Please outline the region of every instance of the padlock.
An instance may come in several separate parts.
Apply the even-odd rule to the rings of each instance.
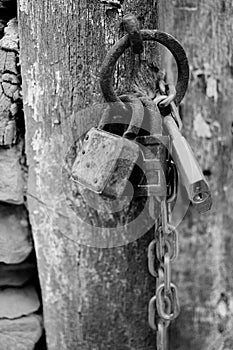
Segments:
[[[207,211],[211,208],[212,202],[211,195],[208,184],[196,159],[190,146],[186,140],[182,135],[174,119],[171,115],[167,115],[164,119],[164,126],[168,134],[172,138],[171,145],[171,151],[172,157],[177,167],[183,183],[189,198],[191,202],[196,208],[199,212],[203,212]]]
[[[72,168],[72,177],[74,181],[97,193],[112,197],[121,197],[125,189],[133,168],[139,156],[139,145],[134,141],[141,127],[144,115],[144,109],[142,104],[138,98],[130,95],[125,95],[120,97],[122,102],[126,102],[131,106],[132,114],[128,127],[122,136],[116,135],[108,131],[104,130],[106,122],[110,122],[104,113],[98,127],[94,127],[89,130],[84,140],[81,151],[76,158]],[[116,108],[116,103],[114,107]]]
[[[148,99],[141,98],[149,116],[150,121],[149,134],[144,136],[137,136],[136,141],[141,145],[142,159],[142,166],[144,173],[141,183],[139,183],[135,192],[135,196],[157,196],[165,198],[167,196],[166,173],[166,169],[169,145],[169,136],[162,136],[162,120],[159,111],[154,103]]]

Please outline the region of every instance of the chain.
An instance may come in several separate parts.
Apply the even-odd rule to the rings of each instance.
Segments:
[[[161,219],[160,225],[156,221],[155,238],[150,243],[148,249],[148,269],[152,276],[156,278],[156,288],[155,295],[150,299],[149,306],[148,321],[152,329],[157,331],[157,350],[167,350],[167,340],[166,333],[171,321],[175,319],[178,315],[180,310],[177,287],[171,280],[171,263],[174,262],[178,255],[178,232],[175,227],[169,224],[168,219],[168,209],[170,205],[166,198],[161,201]],[[158,263],[159,261],[159,267],[155,268]]]
[[[168,346],[168,342],[167,331],[170,324],[179,314],[180,310],[177,287],[171,280],[171,264],[174,262],[178,255],[179,246],[178,241],[178,232],[175,227],[170,224],[171,218],[171,208],[173,203],[176,198],[177,186],[177,171],[174,163],[170,160],[169,168],[171,183],[169,183],[169,189],[167,198],[162,198],[160,203],[161,215],[160,219],[155,221],[155,237],[150,243],[148,249],[148,268],[151,275],[156,278],[156,288],[154,296],[153,295],[149,302],[148,315],[148,321],[151,328],[157,331],[157,350],[167,350]],[[159,95],[156,99],[156,103],[161,103],[163,108],[170,107],[170,112],[180,128],[183,127],[175,104],[173,101],[175,97],[174,87],[169,86],[169,90],[170,94],[166,95],[166,86],[164,81],[159,81]],[[150,201],[154,201],[154,199],[150,197]]]
[[[172,321],[178,316],[180,309],[178,297],[177,288],[171,279],[171,264],[176,258],[178,254],[178,232],[171,224],[171,211],[172,205],[176,197],[177,181],[177,174],[175,170],[175,166],[170,159],[169,162],[173,181],[169,185],[169,193],[160,199],[161,207],[161,218],[157,220],[155,210],[158,205],[157,197],[149,196],[149,212],[151,216],[155,221],[155,236],[148,248],[148,267],[151,274],[156,280],[156,288],[154,296],[150,299],[149,306],[148,320],[152,329],[157,331],[157,350],[166,350],[168,345],[167,342],[167,329]],[[182,125],[175,103],[178,105],[183,98],[187,89],[189,78],[189,66],[185,51],[177,40],[167,33],[156,30],[141,30],[136,17],[132,15],[128,15],[123,18],[123,25],[128,34],[120,39],[108,52],[102,65],[100,76],[100,85],[105,101],[117,105],[118,111],[124,113],[125,109],[124,104],[117,95],[114,90],[112,84],[116,63],[118,59],[127,48],[131,47],[134,53],[139,54],[143,52],[143,41],[153,41],[158,42],[166,47],[174,56],[177,66],[177,78],[176,87],[164,83],[164,75],[158,77],[158,100],[150,101],[158,104],[161,109],[160,112],[165,117],[167,108],[177,124],[180,130]]]

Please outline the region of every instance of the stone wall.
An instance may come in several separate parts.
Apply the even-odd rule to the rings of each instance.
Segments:
[[[0,345],[1,350],[16,349],[20,350],[45,349],[44,340],[40,340],[43,333],[42,308],[39,283],[30,225],[27,209],[26,192],[27,167],[24,149],[24,119],[21,95],[21,83],[19,57],[19,45],[17,21],[15,18],[8,21],[10,11],[1,7],[13,1],[0,2],[1,14],[9,15],[0,20]],[[11,6],[11,14],[16,13]]]

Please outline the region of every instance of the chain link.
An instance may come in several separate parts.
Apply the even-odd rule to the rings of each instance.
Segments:
[[[171,263],[174,262],[178,255],[179,246],[178,237],[178,232],[175,227],[170,224],[171,218],[172,205],[176,198],[177,194],[177,173],[175,164],[170,161],[169,164],[172,181],[170,178],[168,196],[165,198],[161,198],[161,218],[155,222],[155,237],[148,246],[148,269],[151,275],[156,278],[156,290],[149,303],[148,314],[148,319],[150,327],[157,332],[157,350],[168,350],[167,330],[171,321],[178,317],[180,310],[177,287],[172,281],[171,276]],[[160,95],[154,101],[157,103],[161,103],[164,107],[170,106],[170,112],[180,128],[181,128],[182,124],[180,120],[178,110],[173,101],[175,97],[174,89],[170,86],[169,87],[170,94],[166,95],[167,91],[165,81],[160,81],[159,85]],[[150,210],[151,215],[154,207],[154,206],[151,204]],[[154,198],[150,198],[151,203],[153,199]]]
[[[167,329],[170,324],[170,321],[174,320],[179,314],[180,310],[177,287],[171,280],[171,263],[178,257],[178,232],[168,221],[168,204],[167,200],[161,200],[161,222],[155,233],[155,239],[150,242],[148,249],[148,268],[151,275],[157,279],[155,295],[151,299],[149,303],[149,310],[148,318],[149,324],[152,329],[157,331],[157,350],[167,350]],[[156,262],[159,263],[159,268],[156,269]],[[167,231],[163,231],[165,227]]]

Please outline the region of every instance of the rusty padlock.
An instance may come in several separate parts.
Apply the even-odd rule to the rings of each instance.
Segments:
[[[95,193],[106,195],[112,197],[121,197],[126,187],[129,178],[139,155],[139,145],[134,141],[141,127],[144,115],[144,109],[140,100],[134,96],[128,95],[124,95],[120,97],[122,102],[127,102],[131,108],[126,108],[132,115],[127,129],[122,136],[116,135],[108,131],[104,130],[106,122],[110,122],[104,113],[98,127],[94,127],[89,130],[84,140],[81,151],[76,158],[72,168],[72,179]]]
[[[150,130],[149,135],[141,136],[137,136],[136,141],[141,145],[142,157],[143,161],[142,166],[144,173],[144,175],[135,192],[135,196],[157,196],[165,198],[167,196],[166,173],[166,169],[169,145],[169,136],[162,136],[162,121],[161,116],[158,110],[153,102],[148,99],[142,98],[142,101],[149,115],[150,123]]]

